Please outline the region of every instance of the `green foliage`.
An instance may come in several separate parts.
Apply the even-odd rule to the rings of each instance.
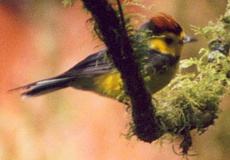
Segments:
[[[156,137],[159,137],[165,133],[169,133],[176,136],[179,135],[184,135],[184,140],[181,144],[184,154],[187,154],[188,150],[192,143],[189,131],[196,128],[199,133],[203,133],[207,127],[213,124],[215,119],[218,117],[217,115],[222,97],[229,92],[229,86],[230,82],[227,75],[230,73],[230,58],[225,56],[227,55],[221,51],[228,52],[228,45],[230,41],[229,31],[230,33],[230,3],[227,7],[227,11],[225,15],[220,17],[220,20],[216,23],[211,22],[205,27],[193,27],[195,32],[202,35],[208,39],[211,43],[210,47],[207,49],[204,48],[200,50],[201,58],[192,58],[181,61],[180,71],[170,84],[161,91],[154,95],[153,102],[156,108],[156,117],[152,122],[157,123],[154,127],[154,129],[159,128],[159,132],[151,132],[152,136],[156,133]],[[125,30],[131,43],[135,58],[140,64],[144,57],[148,39],[147,32],[137,31],[129,24],[135,16],[146,17],[136,14],[122,17],[120,12],[116,9],[116,16],[125,22]],[[132,1],[125,0],[123,7],[124,8],[130,5],[138,6],[149,10],[150,8],[140,4],[139,0],[130,0]],[[94,30],[102,41],[107,37],[102,37],[100,25],[95,22],[94,21]],[[135,132],[136,125],[131,121],[127,137],[137,134]],[[183,70],[195,65],[196,73],[184,73]],[[121,36],[113,27],[108,27],[107,29],[114,33],[117,40]],[[63,0],[64,6],[71,5],[75,1]],[[121,99],[126,95],[124,91],[117,99]],[[144,132],[150,129],[142,127],[144,124],[139,125]],[[146,116],[141,115],[144,120],[140,122],[146,123]],[[212,56],[212,60],[208,61],[210,53]],[[142,69],[142,74],[145,75],[144,70]],[[155,111],[152,107],[150,110]],[[93,16],[91,20],[95,20]],[[126,103],[129,100],[125,99]],[[142,37],[138,38],[137,35]]]
[[[159,125],[161,125],[165,133],[169,133],[175,136],[183,135],[185,128],[193,129],[197,129],[198,133],[203,133],[209,125],[213,125],[214,119],[218,118],[217,114],[219,110],[218,106],[221,101],[222,97],[229,92],[229,86],[230,82],[226,75],[230,70],[229,57],[225,57],[220,59],[217,59],[215,63],[209,63],[205,60],[209,54],[209,51],[203,49],[201,53],[203,55],[200,59],[192,58],[181,61],[180,71],[170,84],[161,91],[154,95],[153,102],[155,105],[157,111],[156,114],[159,120]],[[182,70],[187,68],[191,66],[196,66],[197,73],[182,73]],[[132,129],[135,125],[131,123],[127,137],[130,138],[133,134]]]
[[[210,22],[206,27],[193,27],[196,34],[200,34],[207,38],[210,43],[209,48],[202,48],[198,54],[201,54],[200,58],[191,58],[181,61],[179,72],[169,85],[159,92],[154,95],[153,102],[156,109],[157,118],[165,133],[169,133],[176,136],[183,135],[186,139],[180,144],[183,149],[183,153],[187,154],[188,149],[191,145],[191,138],[186,130],[197,129],[198,133],[202,133],[207,130],[205,129],[214,123],[214,119],[218,118],[219,105],[223,97],[230,92],[229,88],[230,82],[229,78],[230,68],[230,58],[228,57],[230,37],[230,4],[229,2],[225,15],[220,17],[217,23]],[[184,70],[192,66],[196,68],[196,73],[184,73]],[[127,135],[129,139],[133,135],[132,130],[135,126],[131,122],[129,131]],[[210,61],[210,54],[212,58]]]
[[[171,112],[166,112],[167,113],[166,117],[162,117],[162,119],[171,119],[170,116],[177,116],[179,121],[175,123],[177,124],[190,125],[187,127],[190,127],[191,118],[186,118],[183,116],[190,116],[194,113],[196,114],[200,114],[203,112],[212,115],[213,119],[217,117],[218,106],[223,95],[229,92],[229,86],[230,82],[226,75],[230,69],[229,61],[230,61],[229,57],[218,59],[216,63],[209,63],[203,60],[209,53],[207,50],[205,51],[200,59],[192,58],[185,60],[181,61],[181,70],[188,67],[192,65],[196,66],[197,74],[193,73],[187,73],[183,75],[181,71],[172,81],[169,86],[168,86],[156,95],[158,102],[158,113],[165,112],[166,109],[171,109]],[[198,119],[195,124],[198,131],[202,131],[204,129],[202,123],[204,117],[200,117],[201,124]],[[184,110],[188,109],[192,109],[190,115],[184,115]],[[173,133],[180,133],[180,130],[173,130]],[[169,129],[171,133],[171,128],[169,128]],[[195,118],[199,117],[194,117]]]

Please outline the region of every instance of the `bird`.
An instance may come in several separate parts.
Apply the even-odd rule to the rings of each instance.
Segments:
[[[147,33],[147,47],[142,58],[144,74],[143,74],[146,87],[152,95],[166,86],[174,77],[178,69],[180,58],[184,45],[184,44],[195,41],[197,40],[190,36],[186,35],[180,25],[173,19],[171,15],[164,13],[159,13],[153,17],[139,28],[138,31],[142,31]],[[100,95],[118,100],[122,102],[126,96],[125,93],[123,83],[120,72],[117,70],[112,61],[106,59],[106,54],[109,48],[105,47],[103,49],[87,57],[65,72],[57,76],[51,78],[45,79],[16,88],[10,90],[10,91],[17,90],[25,90],[20,95],[27,97],[31,97],[38,96],[65,88],[70,87],[77,89],[94,92]],[[141,40],[144,36],[140,34],[136,37]]]

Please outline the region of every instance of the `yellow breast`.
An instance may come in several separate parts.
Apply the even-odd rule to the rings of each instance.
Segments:
[[[123,83],[119,72],[110,72],[112,73],[108,73],[95,77],[94,87],[96,92],[102,95],[113,98],[117,99],[117,97],[121,94],[122,90]]]
[[[95,91],[99,94],[109,97],[122,100],[125,97],[123,87],[123,83],[119,72],[112,72],[106,74],[95,77],[94,90]],[[160,90],[168,84],[174,76],[177,71],[178,67],[178,64],[171,66],[163,69],[158,72],[151,75],[147,75],[151,78],[147,80],[145,80],[146,84],[151,94],[153,94]]]

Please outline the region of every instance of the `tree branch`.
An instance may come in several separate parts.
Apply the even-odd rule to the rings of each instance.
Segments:
[[[159,138],[163,133],[157,123],[155,118],[155,114],[156,110],[152,104],[152,97],[148,92],[146,88],[140,71],[140,67],[136,58],[132,47],[132,43],[122,25],[121,21],[118,17],[116,11],[112,8],[111,4],[108,4],[107,0],[82,0],[85,7],[91,12],[96,24],[95,25],[102,35],[99,35],[108,48],[108,53],[112,58],[115,65],[120,72],[124,85],[126,89],[127,94],[130,98],[132,106],[132,117],[135,124],[134,131],[138,138],[146,142],[151,142]]]
[[[224,85],[230,84],[229,80],[224,78],[230,71],[229,60],[225,58],[221,60],[222,66],[218,71],[219,64],[213,63],[208,64],[201,60],[211,51],[209,50],[199,59],[193,59],[185,60],[183,64],[188,66],[191,65],[196,65],[197,69],[199,72],[199,76],[187,74],[183,75],[179,74],[171,85],[171,87],[166,87],[163,98],[158,98],[158,105],[152,106],[152,98],[145,86],[140,70],[140,66],[137,55],[132,46],[135,40],[129,37],[124,24],[123,17],[120,10],[120,17],[118,14],[106,0],[82,0],[85,6],[92,14],[92,16],[95,21],[95,30],[99,37],[106,45],[108,49],[108,55],[110,55],[116,67],[120,71],[126,93],[130,97],[132,108],[132,119],[133,121],[130,135],[136,135],[139,139],[150,143],[168,132],[174,135],[184,135],[184,140],[180,146],[183,150],[182,153],[186,155],[192,143],[191,137],[189,131],[196,128],[199,132],[204,132],[207,127],[213,124],[217,116],[218,107],[222,97],[226,93]],[[216,24],[224,28],[219,37],[223,37],[229,33],[229,20],[230,15],[226,15],[222,21],[226,25]],[[221,52],[224,47],[220,47],[220,43],[215,52]],[[213,32],[216,32],[214,26]],[[207,34],[212,32],[203,32]],[[226,84],[223,85],[222,80]]]

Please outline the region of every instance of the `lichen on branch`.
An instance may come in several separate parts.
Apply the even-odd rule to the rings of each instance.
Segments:
[[[142,75],[140,71],[140,65],[138,59],[139,54],[135,54],[135,50],[131,44],[135,44],[135,39],[131,40],[129,31],[127,33],[127,29],[122,22],[125,21],[122,15],[121,10],[115,11],[111,4],[106,0],[82,0],[85,8],[90,11],[95,22],[95,29],[100,38],[106,45],[108,49],[108,54],[112,59],[114,64],[121,74],[125,89],[127,95],[130,97],[132,110],[132,118],[135,125],[133,129],[134,133],[138,136],[138,138],[146,142],[151,142],[157,139],[163,135],[163,133],[155,117],[156,110],[152,104],[151,100],[152,100],[151,96],[145,86],[144,81]]]
[[[207,127],[214,124],[214,120],[219,117],[217,115],[222,97],[229,92],[230,62],[228,55],[230,37],[228,36],[230,32],[230,5],[228,5],[226,13],[217,23],[210,22],[208,26],[203,28],[198,27],[194,28],[195,32],[204,36],[210,41],[210,46],[206,49],[204,48],[200,50],[201,58],[191,58],[181,61],[181,65],[180,71],[170,84],[152,98],[145,86],[141,71],[141,66],[139,58],[142,58],[139,53],[145,51],[141,48],[146,45],[144,42],[137,42],[133,35],[135,35],[136,30],[129,31],[127,27],[126,20],[121,13],[121,10],[115,10],[113,6],[106,0],[82,0],[85,8],[91,12],[94,22],[94,28],[100,39],[104,42],[108,49],[108,55],[113,61],[116,67],[120,72],[124,83],[125,91],[131,101],[131,112],[132,116],[128,136],[136,135],[139,139],[149,143],[160,138],[164,133],[169,133],[176,136],[183,136],[184,140],[180,145],[183,154],[187,154],[192,143],[192,140],[189,131],[195,129],[200,133],[204,133]],[[182,74],[182,70],[191,66],[196,66],[197,73],[188,73]],[[210,54],[212,58],[210,59]]]

